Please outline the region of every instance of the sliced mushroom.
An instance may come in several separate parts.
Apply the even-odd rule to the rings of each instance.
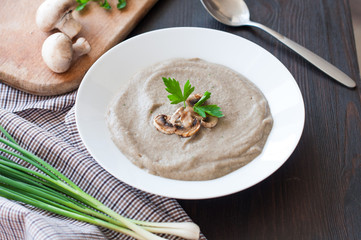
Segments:
[[[215,127],[218,122],[218,118],[213,116],[207,116],[207,117],[202,119],[201,124],[202,126],[207,128],[211,128]]]
[[[153,121],[153,124],[156,128],[159,131],[166,134],[174,134],[176,130],[176,127],[169,121],[170,117],[166,115],[162,114],[160,114],[155,117]]]
[[[190,137],[192,136],[199,131],[201,125],[199,120],[198,119],[194,117],[191,126],[187,127],[186,127],[182,125],[175,125],[176,128],[175,133],[176,134],[183,137]]]
[[[193,111],[185,111],[184,107],[180,107],[172,116],[169,116],[162,114],[156,116],[153,121],[153,125],[161,132],[167,134],[176,134],[183,137],[189,137],[195,134],[200,128],[201,124],[201,120],[195,116]]]
[[[194,112],[192,107],[188,107],[188,105],[184,110],[181,115],[180,120],[184,127],[188,128],[192,126],[193,124],[194,118],[196,118],[200,121],[202,119],[198,118],[199,115]]]
[[[45,0],[39,7],[36,14],[36,24],[41,30],[46,32],[50,31],[54,29],[58,29],[62,32],[69,36],[71,39],[80,32],[82,27],[80,23],[75,20],[72,15],[72,9],[75,7],[76,1],[72,0]]]
[[[209,116],[204,118],[194,111],[193,106],[201,99],[202,95],[200,94],[196,94],[186,100],[187,108],[181,107],[176,110],[172,116],[163,115],[159,115],[154,118],[154,126],[160,131],[166,134],[171,134],[175,133],[176,134],[183,137],[188,137],[192,136],[199,131],[200,127],[203,126],[207,128],[211,128],[217,125],[218,119],[217,117]]]
[[[196,118],[200,121],[202,120],[202,117],[195,113],[192,107],[188,107],[188,105],[186,108],[182,107],[178,108],[174,114],[171,117],[169,121],[171,123],[174,125],[179,124],[177,125],[182,125],[186,128],[187,128],[191,127],[193,123],[193,119]]]
[[[171,117],[169,121],[174,125],[180,118],[184,110],[184,107],[181,107],[176,110],[176,111]]]
[[[63,33],[59,32],[51,35],[44,41],[42,48],[42,56],[44,61],[51,70],[57,73],[61,73],[68,70],[73,60],[74,60],[80,56],[88,53],[91,49],[89,44],[84,38],[80,38],[73,44],[70,38]]]
[[[189,97],[186,101],[187,106],[193,107],[200,99],[203,95],[201,94],[194,94],[193,96]]]

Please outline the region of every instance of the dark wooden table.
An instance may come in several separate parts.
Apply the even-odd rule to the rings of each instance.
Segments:
[[[193,26],[217,29],[236,34],[254,42],[271,52],[287,67],[297,81],[304,98],[306,116],[303,135],[295,151],[284,165],[272,175],[258,184],[244,191],[220,198],[205,200],[183,200],[179,201],[189,215],[201,228],[206,237],[213,240],[254,239],[361,239],[361,115],[360,88],[361,84],[357,62],[349,5],[348,0],[247,0],[252,19],[268,26],[305,46],[338,67],[357,82],[357,88],[352,90],[342,86],[268,35],[260,30],[245,27],[239,28],[228,27],[213,20],[203,8],[199,0],[160,0],[132,33],[131,36],[155,29],[179,26]]]

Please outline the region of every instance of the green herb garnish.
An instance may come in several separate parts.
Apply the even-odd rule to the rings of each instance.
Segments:
[[[0,126],[0,131],[4,134],[6,138],[0,137],[0,179],[0,196],[13,200],[18,201],[67,217],[110,229],[130,236],[136,239],[143,239],[156,240],[165,239],[152,233],[159,233],[170,234],[185,238],[199,239],[199,227],[193,223],[189,222],[174,223],[165,223],[141,221],[124,217],[115,212],[93,197],[86,193],[70,180],[45,161],[23,148]],[[8,158],[9,155],[13,158],[22,160],[30,164],[32,169],[26,167],[13,161]],[[9,149],[3,149],[3,144]]]
[[[111,9],[111,7],[109,3],[108,4],[107,0],[102,1],[104,2],[99,2],[99,4],[102,8],[107,9]]]
[[[186,103],[185,102],[190,95],[194,90],[194,87],[192,87],[189,81],[189,79],[184,86],[183,94],[179,83],[179,82],[174,79],[168,78],[164,78],[163,76],[163,81],[167,88],[166,89],[167,93],[168,92],[172,94],[168,95],[168,98],[171,102],[171,104],[177,104],[181,102],[185,103],[184,104],[184,107],[186,107]]]
[[[219,107],[216,105],[202,105],[206,100],[210,98],[211,93],[207,91],[206,91],[200,100],[195,104],[193,108],[195,112],[196,112],[201,116],[204,118],[206,117],[206,114],[219,118],[224,116],[222,112],[220,111],[220,107]]]
[[[107,0],[77,0],[75,1],[79,4],[78,5],[76,8],[77,11],[79,11],[83,10],[88,3],[92,1],[94,2],[98,2],[100,7],[104,8],[105,9],[111,9],[111,7]],[[118,9],[122,9],[126,7],[126,0],[118,0],[117,7]]]
[[[163,81],[167,88],[166,89],[167,92],[172,93],[166,97],[171,101],[171,104],[177,104],[181,102],[185,103],[184,104],[184,107],[186,107],[186,101],[192,92],[194,91],[195,87],[192,87],[188,79],[186,83],[185,83],[183,92],[183,94],[181,89],[180,84],[177,80],[163,77]],[[206,114],[219,118],[224,116],[220,109],[221,108],[216,105],[202,105],[206,100],[210,98],[211,94],[210,92],[206,91],[201,98],[193,107],[194,111],[204,118],[206,117]]]
[[[126,4],[126,0],[118,0],[117,8],[120,9],[121,9],[125,8],[127,3]]]

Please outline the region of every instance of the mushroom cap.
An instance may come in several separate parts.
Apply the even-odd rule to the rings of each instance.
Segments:
[[[166,134],[174,134],[176,129],[174,125],[173,124],[169,122],[170,117],[166,115],[162,114],[160,114],[155,117],[153,121],[153,124],[156,128],[159,131]]]
[[[51,35],[44,41],[42,48],[42,56],[44,61],[51,70],[57,73],[61,73],[66,71],[69,69],[73,56],[72,42],[70,38],[64,33],[59,32]]]
[[[39,28],[43,31],[49,31],[53,29],[57,23],[65,14],[65,13],[69,11],[71,7],[75,5],[76,1],[74,0],[45,0],[39,7],[36,14],[36,23]]]
[[[176,128],[175,133],[176,134],[183,137],[190,137],[197,133],[199,130],[201,125],[199,120],[195,117],[194,116],[191,126],[187,127],[185,127],[182,125],[175,125]]]
[[[201,124],[204,127],[208,128],[212,128],[216,126],[218,122],[218,118],[213,116],[208,115],[207,117],[202,119]]]

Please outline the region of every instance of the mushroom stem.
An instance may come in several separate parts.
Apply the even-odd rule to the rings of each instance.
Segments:
[[[192,107],[186,107],[186,109],[182,112],[181,117],[181,121],[184,127],[187,128],[191,127],[193,123],[195,117],[196,117]]]
[[[181,107],[176,110],[176,111],[171,117],[169,121],[171,123],[174,125],[176,122],[181,116],[184,110],[184,107]]]
[[[73,18],[72,13],[72,9],[65,14],[55,26],[57,29],[69,36],[71,39],[79,33],[82,28],[82,25]]]
[[[90,44],[88,42],[85,38],[81,37],[82,38],[78,38],[74,44],[72,46],[74,52],[73,55],[73,59],[75,59],[90,52],[91,48]]]

